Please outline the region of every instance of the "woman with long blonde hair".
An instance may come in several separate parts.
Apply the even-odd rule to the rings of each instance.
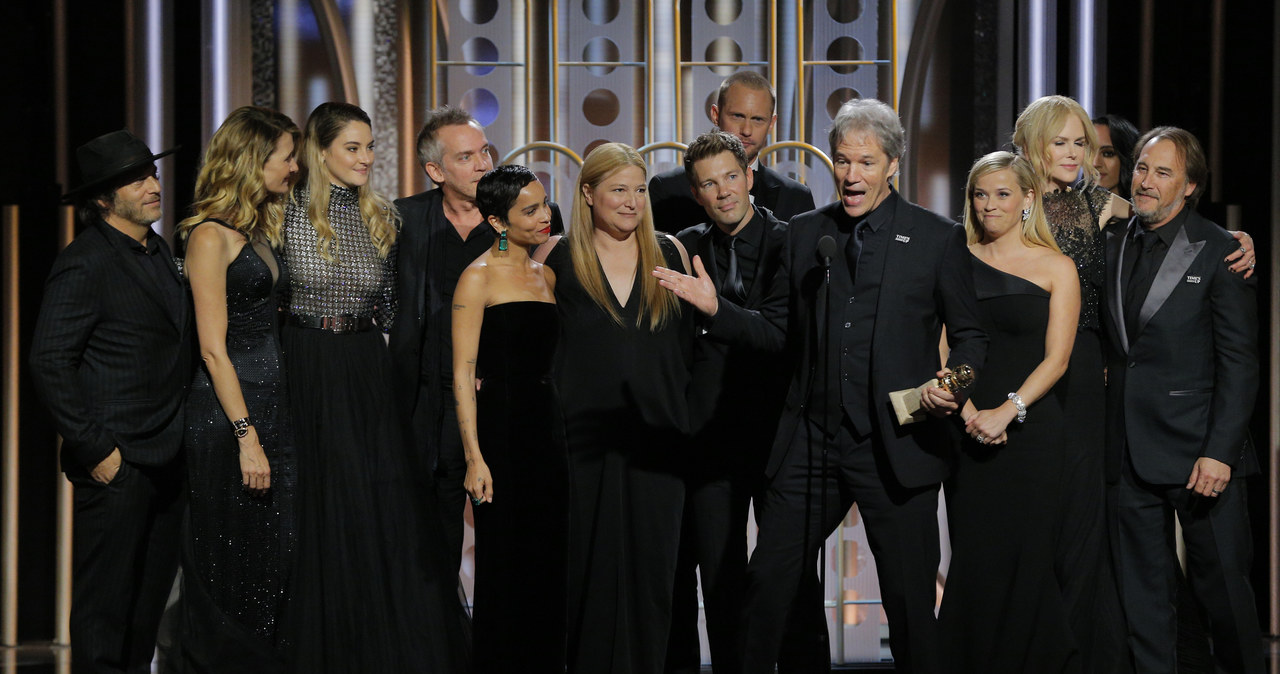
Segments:
[[[974,283],[982,325],[990,339],[989,358],[961,412],[966,435],[946,487],[952,558],[938,621],[946,660],[959,672],[1080,672],[1080,661],[1055,571],[1057,532],[1065,515],[1060,477],[1069,447],[1064,438],[1069,431],[1057,386],[1070,360],[1080,305],[1080,286],[1073,261],[1059,251],[1044,219],[1038,182],[1029,162],[1008,152],[996,152],[978,159],[969,174],[964,222],[973,260]]]
[[[655,234],[647,196],[647,167],[635,149],[620,143],[606,143],[590,152],[579,173],[567,241],[553,236],[535,255],[555,272],[561,335],[554,376],[561,397],[571,476],[569,553],[568,666],[570,672],[662,672],[664,663],[684,496],[680,453],[689,424],[686,402],[693,316],[647,272],[656,266],[688,269],[687,255],[674,237]]]
[[[316,107],[307,122],[301,154],[305,176],[286,209],[284,240],[291,281],[282,338],[298,454],[299,480],[298,576],[292,615],[296,617],[298,672],[417,672],[464,671],[463,611],[455,593],[457,576],[438,564],[438,517],[419,516],[429,509],[429,498],[415,499],[409,490],[408,451],[391,396],[391,365],[383,335],[395,318],[395,247],[398,217],[393,205],[368,184],[374,158],[374,142],[369,115],[352,104],[328,102]]]
[[[196,185],[192,216],[179,223],[178,234],[186,243],[185,270],[193,296],[203,366],[197,370],[186,404],[186,437],[190,524],[184,543],[181,616],[178,640],[181,670],[204,672],[286,672],[288,643],[282,625],[295,543],[294,505],[296,472],[277,325],[277,291],[287,274],[276,252],[281,243],[282,208],[297,170],[295,151],[300,131],[286,115],[264,108],[242,107],[231,113],[210,140]]]

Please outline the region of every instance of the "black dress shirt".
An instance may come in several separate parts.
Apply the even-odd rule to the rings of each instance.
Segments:
[[[148,229],[144,244],[108,224],[104,229],[117,245],[122,245],[135,254],[134,258],[160,291],[169,314],[180,319],[183,308],[183,293],[180,279],[176,276],[174,264],[167,256],[167,247],[163,246],[162,237],[153,230]]]
[[[718,275],[722,282],[722,294],[731,281],[729,277],[730,243],[732,243],[738,262],[738,272],[743,284],[743,301],[753,286],[763,243],[764,229],[764,219],[759,210],[752,208],[753,216],[743,228],[735,235],[728,235],[716,225],[712,225]],[[742,304],[741,300],[735,303]]]
[[[1122,279],[1127,279],[1125,294],[1125,329],[1131,339],[1136,334],[1140,311],[1156,275],[1175,238],[1187,219],[1188,208],[1184,207],[1174,218],[1164,225],[1155,229],[1148,229],[1140,224],[1131,231]]]
[[[435,286],[439,289],[443,300],[444,315],[432,317],[437,321],[446,321],[445,325],[451,324],[453,297],[461,273],[482,254],[491,247],[496,236],[492,227],[483,221],[472,229],[464,240],[452,223],[448,222],[441,209],[438,215],[445,222],[432,224],[431,228],[439,238],[437,242],[442,247],[445,264],[440,268],[426,270]],[[441,348],[439,352],[438,370],[441,374],[442,388],[452,390],[452,353],[451,328],[445,327],[442,331]],[[428,359],[423,358],[423,368],[427,367]]]

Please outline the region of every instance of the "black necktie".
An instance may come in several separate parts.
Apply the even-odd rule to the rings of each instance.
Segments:
[[[727,246],[728,250],[728,267],[727,276],[723,285],[722,294],[733,303],[741,305],[745,302],[746,293],[736,252],[737,237],[729,237]]]
[[[850,278],[855,281],[859,262],[863,246],[863,240],[869,224],[864,220],[856,225],[852,234],[847,241],[846,250],[846,256],[849,268]]]
[[[1126,292],[1125,305],[1126,330],[1131,340],[1136,335],[1141,307],[1150,289],[1151,279],[1155,272],[1156,260],[1153,250],[1160,236],[1154,231],[1140,229],[1134,241],[1136,256],[1133,262]]]

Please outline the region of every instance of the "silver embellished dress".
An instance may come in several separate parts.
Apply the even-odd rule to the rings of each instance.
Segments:
[[[357,191],[332,185],[328,217],[335,235],[333,261],[319,254],[316,231],[307,215],[308,190],[301,185],[285,212],[285,257],[291,273],[282,338],[298,456],[298,563],[292,609],[297,672],[465,672],[464,612],[456,595],[456,568],[451,576],[436,566],[432,551],[438,531],[423,529],[422,505],[408,487],[407,450],[391,394],[389,354],[382,333],[395,317],[394,253],[380,259],[361,215]],[[427,522],[438,527],[438,517]]]

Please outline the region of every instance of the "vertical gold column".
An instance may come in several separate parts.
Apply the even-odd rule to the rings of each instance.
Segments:
[[[71,483],[60,474],[54,477],[57,481],[56,507],[55,600],[55,644],[70,645],[69,620],[72,593],[73,511],[73,489]],[[59,251],[70,244],[74,237],[74,208],[68,204],[59,208]],[[56,439],[56,450],[60,463],[62,440],[60,436]]]
[[[3,262],[3,354],[3,441],[0,447],[0,463],[3,521],[0,525],[0,590],[4,599],[0,610],[0,641],[7,646],[16,645],[17,638],[18,548],[18,482],[19,338],[18,329],[19,293],[18,289],[19,253],[18,236],[19,210],[17,205],[0,206],[0,238],[3,242],[4,257]]]

